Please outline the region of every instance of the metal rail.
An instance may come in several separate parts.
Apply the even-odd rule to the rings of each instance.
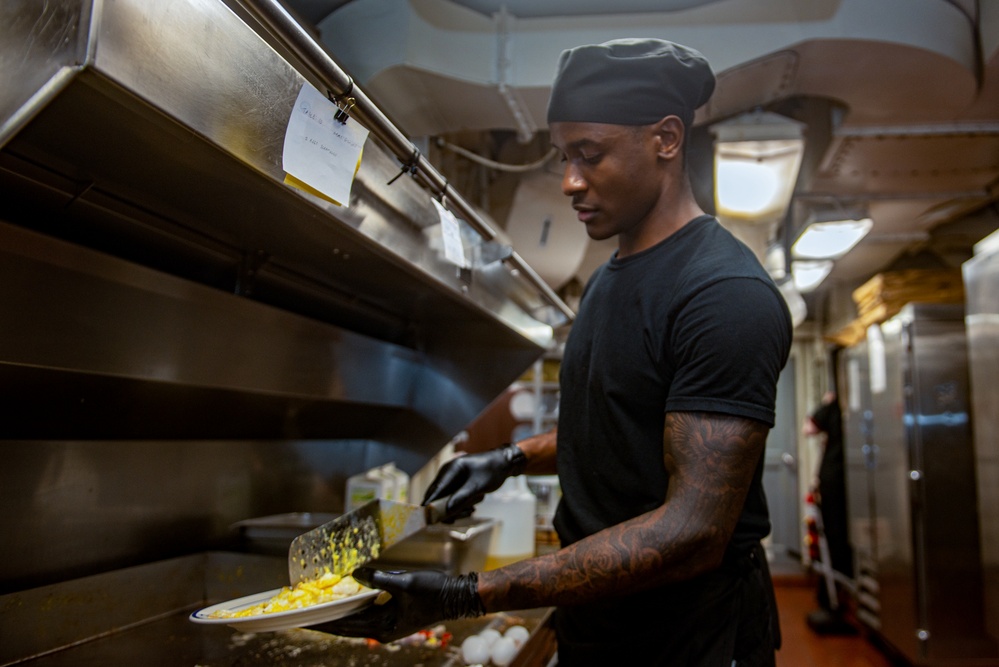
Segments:
[[[420,152],[417,146],[396,127],[331,56],[278,0],[239,0],[240,5],[275,39],[301,62],[318,81],[325,85],[335,97],[351,97],[355,101],[350,115],[361,122],[391,150],[404,168],[408,168],[414,176],[437,195],[447,196],[449,205],[486,241],[493,241],[498,235],[475,211],[458,192],[449,187],[448,181]],[[521,274],[555,307],[571,322],[576,315],[514,250],[504,261]]]

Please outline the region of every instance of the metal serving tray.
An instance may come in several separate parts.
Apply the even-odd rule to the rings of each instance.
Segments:
[[[339,514],[320,512],[293,512],[246,519],[233,524],[232,528],[239,531],[241,545],[248,551],[252,553],[287,556],[289,547],[294,538],[337,517]]]
[[[453,574],[479,570],[484,567],[491,537],[497,523],[494,519],[472,517],[456,521],[452,524],[441,524],[429,526],[405,541],[388,549],[372,565],[408,569],[430,568]],[[233,524],[233,528],[239,530],[241,544],[248,552],[285,557],[292,542],[299,535],[336,518],[337,514],[316,512],[295,512],[247,519]]]
[[[406,540],[386,550],[372,565],[376,566],[409,569],[429,568],[443,571],[449,574],[455,574],[481,570],[485,565],[492,534],[498,522],[493,519],[472,517],[456,521],[452,524],[438,524],[429,526]]]

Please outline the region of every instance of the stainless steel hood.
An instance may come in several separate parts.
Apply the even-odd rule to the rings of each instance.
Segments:
[[[428,191],[407,174],[399,179],[400,163],[372,133],[347,208],[285,186],[281,155],[285,127],[296,95],[307,80],[281,46],[220,0],[108,0],[37,2],[23,0],[0,8],[0,313],[0,364],[5,438],[336,438],[405,439],[419,451],[442,445],[535,360],[572,312],[523,265],[514,251],[476,225],[463,224],[463,238],[474,259],[472,269],[459,270],[442,256],[439,222]]]

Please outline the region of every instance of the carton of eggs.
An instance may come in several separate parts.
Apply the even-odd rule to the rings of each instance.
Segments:
[[[465,639],[461,646],[462,657],[466,665],[484,665],[491,664],[497,667],[505,667],[510,664],[520,648],[529,637],[529,632],[524,626],[514,625],[509,628],[502,634],[494,628],[487,628],[480,632]]]
[[[518,649],[512,638],[504,636],[498,639],[494,644],[491,651],[491,658],[493,663],[499,667],[505,667],[510,664],[515,656]]]
[[[485,664],[490,661],[491,652],[491,648],[486,639],[479,635],[472,635],[465,639],[461,646],[461,651],[462,657],[466,665]]]

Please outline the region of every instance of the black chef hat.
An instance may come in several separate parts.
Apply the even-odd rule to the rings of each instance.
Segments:
[[[624,125],[646,125],[654,123],[669,115],[678,115],[689,127],[696,109],[707,102],[715,87],[715,78],[706,59],[697,51],[681,45],[658,39],[618,39],[595,45],[584,45],[564,51],[560,57],[548,107],[548,122],[591,122]]]

